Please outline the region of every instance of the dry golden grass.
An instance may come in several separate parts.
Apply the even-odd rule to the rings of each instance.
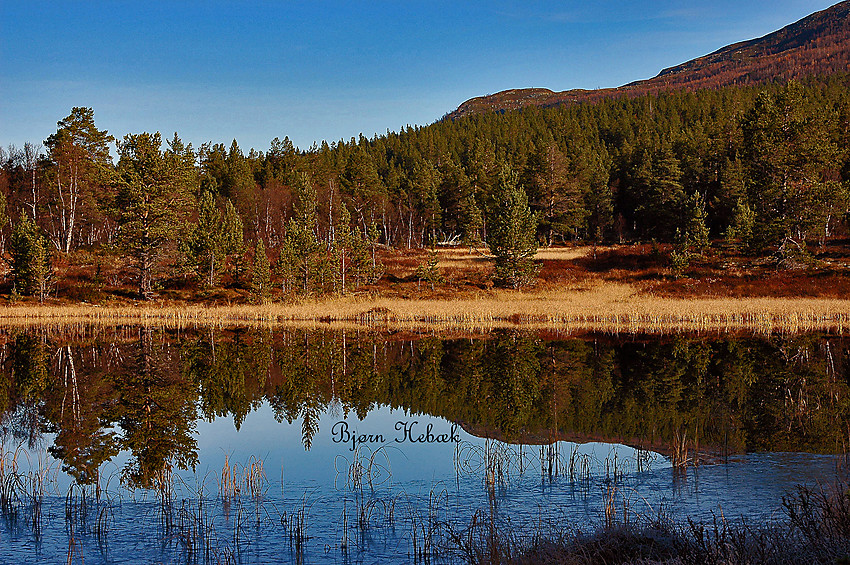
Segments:
[[[841,332],[850,329],[850,300],[841,298],[763,297],[725,298],[711,279],[696,281],[705,286],[700,297],[681,295],[654,296],[647,282],[622,280],[587,272],[572,262],[590,254],[591,247],[541,248],[537,254],[554,274],[534,289],[522,292],[492,289],[481,281],[491,263],[484,249],[470,251],[466,248],[439,249],[439,265],[445,275],[454,272],[454,278],[469,277],[472,283],[446,284],[434,291],[406,280],[373,288],[366,294],[320,298],[256,306],[244,305],[208,306],[175,302],[174,298],[157,303],[137,303],[97,306],[88,304],[43,306],[22,304],[0,307],[0,326],[113,327],[136,325],[167,327],[220,327],[242,325],[341,328],[363,328],[441,332],[478,331],[507,327],[563,331],[598,331],[634,333],[688,331],[743,331],[792,333],[819,330]],[[409,275],[427,254],[422,250],[400,254],[391,259],[396,276]],[[620,248],[598,248],[600,255],[608,250],[617,266],[643,254],[617,254]]]
[[[485,247],[475,249],[471,252],[466,246],[456,248],[444,248],[438,249],[439,260],[438,267],[443,268],[473,268],[479,263],[492,261],[493,257]],[[539,248],[534,259],[541,260],[550,260],[571,261],[585,256],[591,251],[591,247],[581,247],[553,248]]]
[[[7,306],[0,309],[0,326],[75,324],[117,325],[132,324],[183,327],[199,326],[270,325],[342,327],[378,327],[390,329],[425,329],[437,331],[455,329],[485,330],[502,327],[526,327],[530,329],[587,330],[630,333],[686,331],[718,331],[797,332],[822,330],[840,332],[850,330],[850,300],[810,298],[717,298],[681,299],[661,298],[640,294],[638,288],[627,284],[597,280],[554,290],[520,292],[497,290],[455,300],[437,300],[351,296],[286,303],[208,307],[197,305],[139,304],[130,307],[64,306]]]

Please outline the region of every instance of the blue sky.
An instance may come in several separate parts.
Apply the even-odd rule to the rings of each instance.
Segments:
[[[289,136],[298,147],[307,148],[315,141],[333,141],[431,123],[472,97],[519,86],[556,89],[611,87],[656,75],[661,70],[738,41],[764,35],[834,3],[814,0],[730,1],[599,1],[497,0],[468,2],[372,1],[124,1],[0,0],[0,145],[42,142],[75,105],[93,107],[97,126],[117,136],[144,131],[161,131],[166,138],[175,132],[196,146],[207,141],[228,143],[235,138],[243,149],[266,150],[274,137]]]

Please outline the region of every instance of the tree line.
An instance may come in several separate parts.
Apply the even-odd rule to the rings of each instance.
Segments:
[[[441,243],[473,246],[486,242],[497,257],[496,279],[511,287],[533,280],[532,256],[538,245],[643,241],[675,243],[678,256],[685,260],[722,237],[747,254],[778,253],[782,261],[806,258],[808,247],[846,231],[850,201],[850,94],[850,75],[841,74],[795,82],[670,93],[466,117],[374,136],[297,149],[288,138],[272,140],[269,150],[244,152],[237,144],[206,143],[195,149],[175,135],[164,143],[160,133],[129,134],[118,140],[96,126],[92,108],[74,108],[43,144],[0,150],[1,251],[9,259],[17,293],[43,295],[50,287],[50,257],[84,248],[126,256],[141,296],[150,296],[162,273],[194,278],[201,286],[242,285],[263,297],[274,284],[284,292],[340,292],[377,279],[382,271],[375,252],[379,247],[418,248]],[[114,142],[117,161],[109,153]]]

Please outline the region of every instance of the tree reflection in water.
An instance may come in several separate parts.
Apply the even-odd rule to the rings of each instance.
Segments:
[[[557,336],[502,330],[478,337],[408,339],[371,332],[246,329],[189,332],[142,328],[91,330],[84,337],[64,335],[44,329],[3,334],[0,357],[4,369],[0,382],[0,424],[4,435],[34,447],[46,433],[53,434],[49,451],[80,484],[96,484],[100,467],[123,450],[130,455],[121,475],[127,486],[153,488],[174,468],[187,469],[197,464],[196,420],[231,416],[237,429],[251,411],[268,402],[279,421],[301,421],[303,446],[309,451],[324,412],[363,417],[376,405],[443,417],[478,435],[514,441],[549,443],[557,439],[617,441],[664,451],[686,438],[690,445],[715,454],[750,451],[846,452],[848,437],[848,340],[824,335],[761,338],[749,336]]]

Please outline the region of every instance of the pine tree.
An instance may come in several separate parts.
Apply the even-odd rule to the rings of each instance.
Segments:
[[[5,195],[0,191],[0,254],[1,256],[5,249],[5,242],[3,237],[2,232],[10,221],[7,208],[7,200]]]
[[[218,210],[213,195],[205,190],[198,203],[198,215],[197,222],[190,228],[186,238],[182,241],[182,248],[187,260],[199,279],[208,287],[215,286],[224,261],[222,213]]]
[[[294,291],[298,282],[298,252],[295,239],[289,229],[284,237],[279,249],[277,261],[275,265],[275,276],[280,280],[281,288],[284,294],[288,294]]]
[[[694,193],[687,200],[685,205],[684,216],[685,221],[684,232],[688,247],[693,249],[700,254],[710,245],[709,232],[706,222],[706,216],[704,200],[702,196],[698,193]]]
[[[791,82],[776,96],[764,91],[757,98],[754,107],[742,118],[743,154],[747,175],[747,197],[756,217],[753,233],[753,242],[761,247],[780,244],[784,247],[801,247],[809,233],[821,234],[828,231],[829,216],[844,213],[847,208],[846,200],[834,209],[835,199],[842,191],[832,190],[841,185],[827,180],[838,167],[839,150],[835,139],[827,131],[834,118],[825,109],[813,106],[799,83]],[[822,210],[833,210],[832,214],[823,214]]]
[[[442,219],[442,211],[440,202],[438,198],[438,189],[440,181],[440,174],[436,167],[428,161],[422,160],[415,164],[411,178],[411,189],[415,204],[416,211],[421,220],[421,238],[422,243],[434,244],[437,238],[437,232],[441,225]]]
[[[236,285],[240,285],[242,276],[245,270],[244,259],[245,250],[243,222],[236,208],[229,199],[225,203],[220,234],[221,251],[224,258],[224,269],[229,268],[233,279]]]
[[[270,294],[271,286],[270,267],[263,239],[259,237],[255,249],[253,269],[250,292],[252,301],[256,303],[261,303],[265,301]]]
[[[45,143],[48,153],[45,170],[48,181],[52,188],[50,193],[51,223],[51,236],[57,249],[66,253],[72,250],[75,238],[83,222],[94,222],[99,214],[97,203],[112,171],[112,164],[108,144],[115,139],[105,131],[97,129],[94,122],[94,113],[91,108],[75,107],[69,116],[57,123],[57,131],[49,136]]]
[[[583,224],[588,211],[584,208],[584,198],[585,184],[578,171],[571,171],[567,158],[552,141],[544,144],[529,156],[520,181],[527,191],[531,205],[540,219],[538,229],[550,246],[557,235],[563,238],[567,234],[575,234]],[[577,167],[573,162],[572,170]]]
[[[367,215],[370,221],[376,212],[383,208],[387,195],[386,189],[378,174],[374,161],[368,153],[359,146],[352,152],[347,160],[342,174],[340,178],[341,188],[347,202],[356,213],[356,222],[364,228],[367,224]]]
[[[530,210],[526,193],[517,183],[517,175],[504,165],[500,173],[499,180],[494,190],[492,207],[490,211],[488,225],[489,232],[487,241],[490,251],[495,257],[494,281],[501,286],[516,288],[532,284],[539,269],[533,259],[537,251],[536,231],[537,227],[537,218]]]
[[[603,149],[592,153],[588,156],[586,169],[588,189],[585,195],[585,208],[587,212],[587,235],[595,245],[601,242],[613,223],[613,198],[609,182],[610,159]]]
[[[147,300],[153,293],[153,276],[159,256],[165,244],[174,240],[182,228],[191,198],[192,178],[195,172],[190,147],[187,152],[180,147],[176,138],[171,144],[173,151],[161,152],[161,134],[143,133],[125,136],[119,147],[117,208],[119,213],[120,239],[122,247],[135,263],[139,295]]]
[[[50,287],[52,271],[48,241],[35,222],[22,211],[20,218],[11,235],[10,244],[10,250],[12,257],[12,272],[14,280],[14,291],[20,294],[36,296],[42,303],[47,296]]]
[[[484,226],[484,220],[483,215],[476,201],[474,191],[468,186],[468,191],[464,194],[458,204],[459,210],[459,220],[461,232],[461,241],[463,245],[472,248],[478,246],[481,242],[481,231]]]
[[[346,206],[342,204],[340,212],[339,218],[334,230],[335,237],[330,250],[330,260],[333,266],[334,278],[334,289],[341,294],[345,294],[348,288],[351,284],[350,275],[352,260],[350,251],[353,234],[350,225],[351,217]]]
[[[444,279],[441,274],[438,266],[439,260],[439,256],[435,249],[431,248],[428,253],[426,260],[418,266],[415,273],[420,283],[424,280],[429,283],[432,291],[434,290],[435,284],[441,283]]]
[[[286,234],[279,253],[277,273],[281,279],[285,292],[294,289],[296,277],[303,293],[310,293],[315,283],[316,264],[320,259],[321,246],[317,236],[318,226],[318,202],[316,190],[306,174],[297,175],[294,185],[295,197],[293,215],[287,224]]]
[[[687,199],[681,180],[682,176],[679,161],[669,146],[666,144],[653,154],[646,152],[642,154],[640,163],[637,168],[635,181],[637,185],[635,215],[642,234],[668,240],[678,227],[680,221],[682,208]]]
[[[349,241],[349,245],[350,267],[356,287],[373,282],[375,278],[375,270],[373,269],[369,243],[365,235],[357,229],[353,229]]]

